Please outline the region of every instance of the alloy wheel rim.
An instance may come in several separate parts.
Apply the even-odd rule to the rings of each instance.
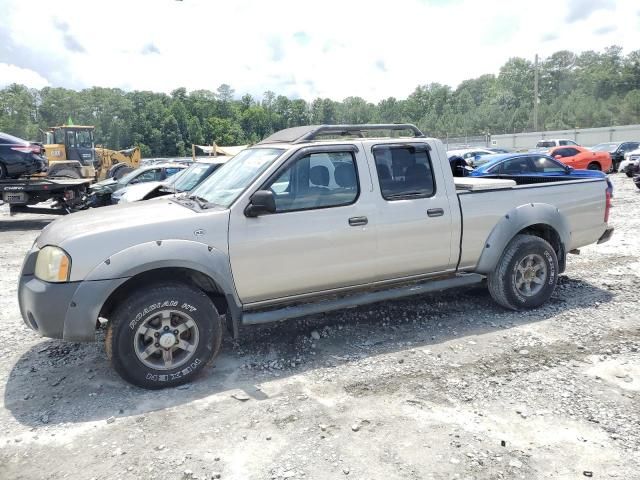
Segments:
[[[138,359],[146,366],[155,370],[169,370],[177,368],[185,364],[194,356],[199,340],[199,331],[196,323],[192,317],[181,311],[168,309],[155,312],[144,319],[136,330],[133,341],[134,345],[134,350]]]
[[[535,254],[529,254],[522,259],[516,266],[515,279],[515,284],[516,288],[520,294],[526,297],[531,297],[536,295],[543,289],[547,276],[547,265],[541,255]]]

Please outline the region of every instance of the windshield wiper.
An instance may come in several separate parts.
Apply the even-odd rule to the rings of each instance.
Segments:
[[[212,204],[209,201],[202,197],[194,195],[190,195],[185,198],[195,201],[201,209],[205,209],[209,208]]]

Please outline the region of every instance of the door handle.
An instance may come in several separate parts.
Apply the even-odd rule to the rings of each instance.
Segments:
[[[436,208],[432,209],[428,209],[427,211],[427,215],[430,217],[436,217],[443,216],[444,214],[444,210],[441,208]]]
[[[350,226],[361,226],[366,225],[368,224],[368,220],[366,216],[361,216],[359,217],[350,217],[348,221]]]

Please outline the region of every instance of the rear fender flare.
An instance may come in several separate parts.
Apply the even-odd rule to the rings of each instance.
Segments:
[[[493,271],[509,242],[521,231],[533,225],[546,225],[555,230],[559,236],[565,252],[565,246],[570,244],[571,232],[567,219],[555,206],[543,203],[529,203],[515,208],[506,213],[493,229],[485,242],[484,248],[475,271],[478,273],[487,274]]]

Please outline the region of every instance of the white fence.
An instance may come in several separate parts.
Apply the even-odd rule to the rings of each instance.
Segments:
[[[640,141],[640,125],[627,125],[623,126],[619,126],[551,131],[495,135],[491,135],[490,140],[490,146],[514,149],[528,149],[534,147],[538,141],[542,139],[561,138],[573,140],[580,145],[587,146],[591,146],[605,142],[634,141]]]

